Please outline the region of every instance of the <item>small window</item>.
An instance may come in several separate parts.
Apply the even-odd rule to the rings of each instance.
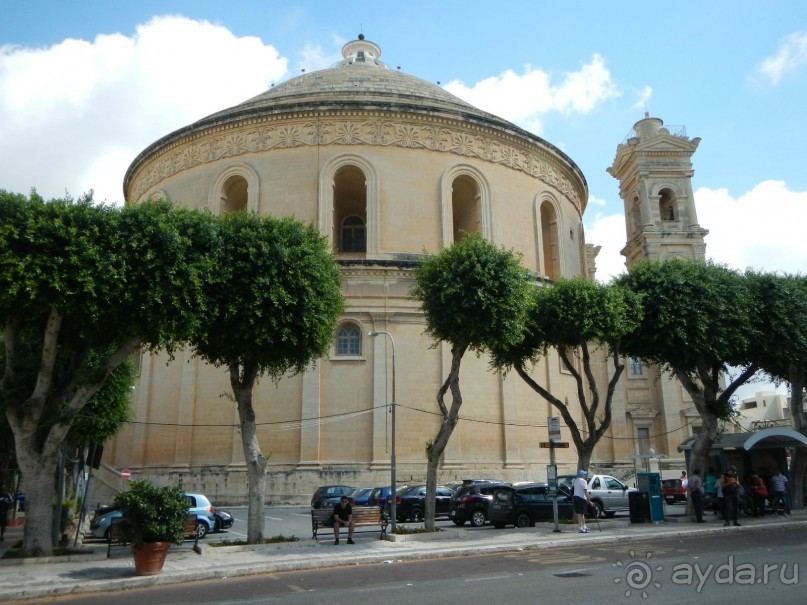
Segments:
[[[591,485],[591,489],[600,489],[600,480],[599,478],[595,478],[592,482]]]
[[[338,329],[336,341],[336,355],[345,356],[358,356],[362,354],[361,349],[361,339],[359,331],[354,325],[346,325]]]
[[[643,376],[643,367],[642,363],[640,359],[632,356],[629,360],[629,376],[634,377],[639,377]]]
[[[366,252],[366,229],[364,221],[360,216],[350,216],[345,218],[342,224],[341,235],[341,251],[347,253],[361,253]]]
[[[613,490],[620,490],[623,488],[623,484],[617,480],[613,478],[607,478],[605,480],[607,488]]]

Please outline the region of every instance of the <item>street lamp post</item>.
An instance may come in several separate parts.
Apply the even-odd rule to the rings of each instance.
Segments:
[[[373,337],[383,335],[389,338],[392,348],[392,390],[391,413],[391,465],[390,470],[391,476],[390,493],[389,497],[390,507],[390,521],[392,534],[396,529],[396,487],[397,483],[396,478],[396,382],[395,359],[395,343],[391,333],[384,331],[369,331],[368,336]]]

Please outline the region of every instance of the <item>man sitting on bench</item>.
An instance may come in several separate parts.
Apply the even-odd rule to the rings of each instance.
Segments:
[[[334,544],[339,545],[339,539],[340,527],[344,526],[348,526],[348,535],[347,544],[354,544],[352,537],[354,529],[354,523],[352,517],[352,507],[347,496],[342,496],[339,504],[335,505],[333,515],[333,524],[335,539]]]

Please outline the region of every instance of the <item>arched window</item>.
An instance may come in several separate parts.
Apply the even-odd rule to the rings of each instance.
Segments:
[[[560,267],[559,224],[554,206],[549,201],[545,201],[541,204],[540,213],[542,242],[543,264],[544,274],[551,280],[557,280],[561,277]]]
[[[367,253],[366,235],[367,205],[366,180],[364,173],[356,166],[349,165],[341,168],[335,173],[333,186],[334,190],[333,215],[336,232],[333,237],[336,253]]]
[[[335,349],[336,356],[360,356],[362,352],[361,334],[358,328],[353,324],[344,324],[338,328],[337,333]]]
[[[222,189],[221,200],[221,208],[222,212],[232,212],[243,211],[247,209],[248,201],[248,184],[245,178],[239,175],[235,175],[226,180]]]
[[[659,207],[660,217],[662,221],[669,221],[678,220],[679,218],[677,203],[674,193],[668,187],[659,191]]]
[[[478,185],[470,176],[462,175],[453,180],[452,187],[452,208],[453,230],[453,241],[457,242],[467,233],[478,233],[481,229],[480,195]]]
[[[348,216],[342,222],[340,238],[341,246],[341,252],[350,253],[361,253],[366,252],[366,228],[364,220],[358,216]]]
[[[632,206],[632,215],[633,231],[635,235],[641,232],[643,227],[643,222],[641,214],[641,204],[639,198],[635,196]]]

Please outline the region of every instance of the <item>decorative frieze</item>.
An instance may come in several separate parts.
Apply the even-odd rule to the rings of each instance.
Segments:
[[[427,150],[480,159],[528,174],[555,188],[572,201],[581,213],[581,192],[568,177],[564,168],[550,161],[548,152],[514,145],[491,136],[494,131],[487,132],[480,129],[467,129],[440,124],[422,124],[415,121],[407,122],[405,115],[400,122],[387,119],[358,119],[300,120],[291,124],[286,116],[275,125],[264,123],[257,124],[252,120],[231,128],[210,130],[188,137],[185,142],[167,147],[145,163],[133,179],[128,198],[137,200],[163,180],[185,170],[225,158],[234,158],[245,154],[307,146],[352,145],[396,147]]]

